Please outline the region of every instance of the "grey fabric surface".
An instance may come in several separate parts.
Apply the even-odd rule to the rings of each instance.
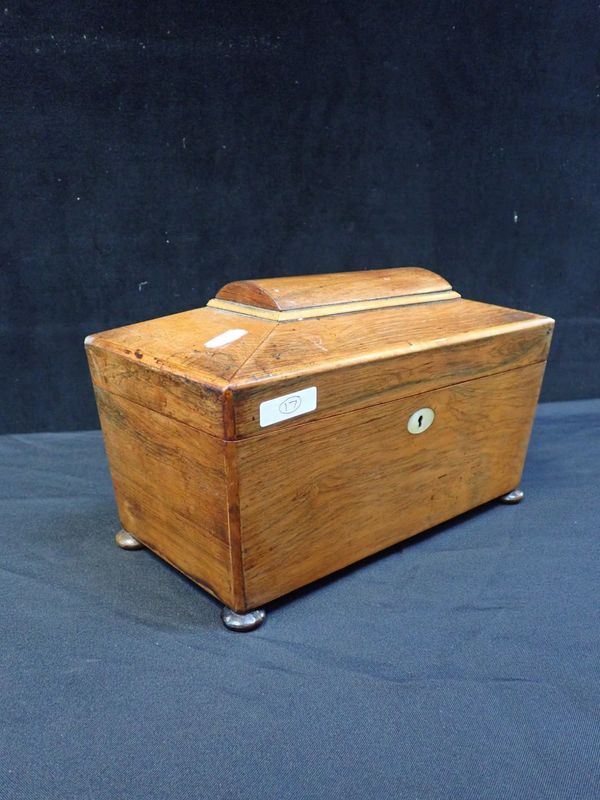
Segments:
[[[598,623],[600,400],[541,406],[522,485],[527,499],[519,506],[488,505],[273,605],[264,627],[251,634],[235,635],[221,628],[218,604],[147,551],[129,553],[118,550],[112,539],[118,524],[100,433],[16,435],[0,438],[1,491],[0,678],[0,798],[37,798],[258,798],[269,800],[292,798],[474,798],[596,798],[600,795],[599,632]]]

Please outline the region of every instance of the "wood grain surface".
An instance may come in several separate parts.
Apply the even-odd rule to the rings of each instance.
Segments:
[[[94,385],[215,436],[229,438],[234,435],[227,422],[231,417],[231,410],[224,407],[229,397],[226,393],[233,376],[274,327],[275,323],[247,318],[208,308],[202,308],[103,332],[86,338],[86,351]],[[206,343],[233,330],[245,333],[222,347],[207,347]]]
[[[262,401],[316,385],[318,392],[318,406],[309,418],[318,419],[347,410],[355,409],[541,361],[547,358],[554,322],[545,317],[464,300],[437,304],[428,310],[425,306],[374,311],[359,314],[277,325],[237,372],[231,382],[235,420],[235,438],[241,439],[260,433],[259,408]],[[308,417],[296,417],[279,425],[293,427],[303,424]]]
[[[258,409],[262,401],[317,384],[320,402],[314,416],[318,417],[412,394],[428,389],[546,359],[554,321],[534,314],[461,299],[426,305],[383,309],[278,324],[208,307],[88,336],[86,347],[94,384],[198,429],[226,439],[244,438],[260,433]],[[245,331],[241,337],[219,348],[206,348],[205,343],[231,331]],[[281,424],[294,426],[303,422],[302,416]]]
[[[279,322],[299,321],[311,318],[323,318],[328,316],[353,313],[384,308],[393,308],[401,306],[430,304],[436,302],[441,302],[460,298],[460,294],[451,290],[444,291],[357,301],[329,304],[286,310],[277,310],[246,305],[239,303],[216,298],[209,301],[207,306],[213,309],[219,309],[245,316]]]
[[[227,284],[217,294],[217,298],[261,308],[283,311],[329,304],[343,303],[450,290],[451,286],[444,278],[428,270],[416,266],[378,270],[368,270],[349,272],[239,281]]]
[[[95,391],[119,514],[122,526],[148,547],[188,576],[202,587],[228,604],[240,605],[232,585],[227,476],[223,441],[96,387]]]
[[[519,483],[544,366],[537,364],[303,425],[298,428],[273,432],[238,443],[241,528],[246,604],[255,607],[516,488]],[[432,407],[436,415],[433,425],[422,435],[409,434],[406,427],[409,416],[420,407]]]
[[[258,319],[224,309],[206,308],[127,326],[88,337],[86,345],[122,526],[167,561],[238,612],[248,610],[515,488],[519,481],[553,327],[551,318],[462,299],[454,299],[399,307],[386,307],[286,322]],[[445,290],[450,284],[425,270],[409,269],[248,282],[222,293],[286,310],[310,303],[357,302],[361,299]],[[308,414],[260,428],[260,403],[313,386],[317,389],[317,408]],[[435,410],[435,421],[427,432],[414,436],[405,429],[409,415],[427,405]]]

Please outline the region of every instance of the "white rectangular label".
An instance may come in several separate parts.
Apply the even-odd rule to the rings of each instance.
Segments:
[[[230,329],[222,333],[205,342],[204,347],[212,349],[224,346],[237,340],[248,333],[245,329]]]
[[[302,390],[275,398],[261,403],[259,408],[260,414],[260,427],[265,427],[315,410],[317,406],[317,387],[311,387]]]

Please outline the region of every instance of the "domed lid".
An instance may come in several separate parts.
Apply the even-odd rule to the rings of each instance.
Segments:
[[[386,269],[238,281],[226,284],[208,304],[212,307],[276,321],[300,319],[381,308],[451,299],[461,297],[444,278],[426,269],[415,267]]]

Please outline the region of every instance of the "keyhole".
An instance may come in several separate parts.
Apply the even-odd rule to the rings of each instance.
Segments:
[[[408,420],[407,425],[408,432],[412,434],[421,434],[429,430],[434,420],[435,414],[432,408],[424,407],[414,411]]]

